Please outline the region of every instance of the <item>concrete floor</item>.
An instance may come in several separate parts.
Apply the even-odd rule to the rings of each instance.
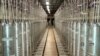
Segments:
[[[53,30],[53,28],[49,28],[48,37],[47,36],[47,41],[45,49],[44,56],[58,56],[56,45],[56,42]]]

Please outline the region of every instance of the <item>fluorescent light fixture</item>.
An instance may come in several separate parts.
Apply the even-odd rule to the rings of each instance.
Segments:
[[[46,2],[46,5],[49,5],[49,2]]]
[[[47,9],[50,14],[50,8],[51,7],[47,6]]]

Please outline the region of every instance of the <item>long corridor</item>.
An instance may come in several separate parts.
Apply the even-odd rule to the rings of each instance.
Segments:
[[[49,30],[47,38],[46,46],[45,47],[44,56],[58,56],[58,53],[56,43],[55,37],[53,29],[53,27],[50,27]]]
[[[100,0],[0,0],[0,56],[100,56]]]

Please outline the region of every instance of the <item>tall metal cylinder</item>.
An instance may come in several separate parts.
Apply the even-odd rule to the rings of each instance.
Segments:
[[[95,56],[100,56],[100,24],[98,22],[97,24],[97,28],[95,28],[97,33],[96,32],[96,37],[94,38],[95,40],[95,44],[96,42],[95,46],[95,50],[94,48],[95,52]]]
[[[75,56],[76,48],[76,44],[75,46],[76,40],[76,32],[75,34],[76,28],[76,22],[72,23],[74,24],[73,27],[73,56]]]
[[[15,39],[14,41],[15,37],[14,39],[15,33],[15,31],[14,24],[13,24],[7,20],[6,22],[2,22],[5,24],[1,27],[3,27],[3,39],[2,37],[3,45],[3,56],[15,56]]]
[[[26,23],[26,53],[27,55],[25,56],[31,56],[30,49],[31,51],[30,47],[31,48],[30,44],[31,46],[31,41],[30,43],[31,39],[30,33],[31,33],[30,27],[30,23],[28,21],[24,23]]]
[[[22,21],[21,23],[22,33],[21,31],[22,36],[21,34],[22,38],[22,56],[25,56],[26,54],[26,26],[24,21]]]
[[[87,22],[83,22],[82,21],[81,26],[80,39],[80,56],[86,56],[86,52],[87,42]]]
[[[96,54],[95,50],[96,46],[95,48],[96,44],[96,40],[97,34],[96,36],[97,32],[97,25],[95,23],[91,22],[88,26],[88,37],[87,48],[86,52],[87,50],[87,54],[85,55],[90,56],[95,56],[95,52]]]
[[[22,56],[22,31],[21,22],[15,21],[15,45],[16,49],[15,47],[16,51],[15,49],[16,53],[16,56]]]

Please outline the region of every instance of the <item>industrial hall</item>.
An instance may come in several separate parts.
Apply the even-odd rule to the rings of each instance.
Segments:
[[[0,56],[100,56],[100,0],[0,0]]]

